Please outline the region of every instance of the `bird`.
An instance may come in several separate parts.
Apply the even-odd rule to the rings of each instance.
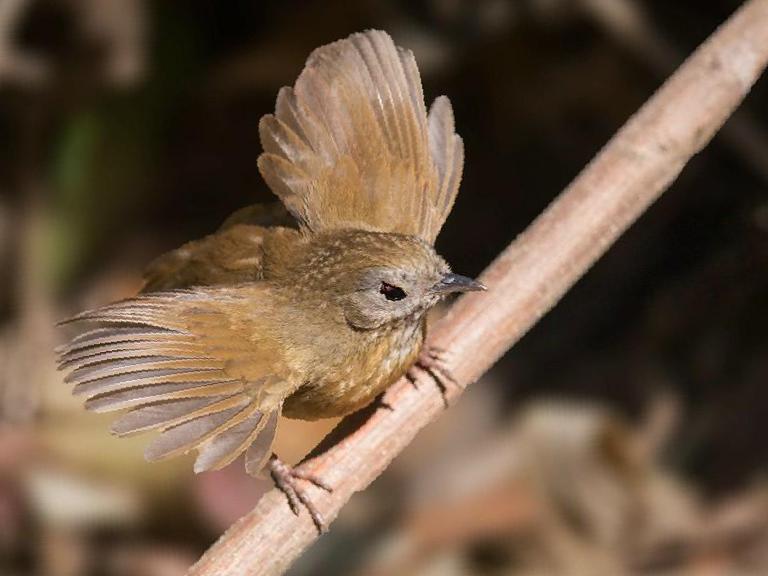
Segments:
[[[149,431],[160,432],[145,450],[146,460],[153,461],[196,451],[195,472],[220,469],[244,454],[245,470],[253,476],[268,470],[295,513],[306,507],[321,532],[327,526],[302,487],[303,480],[332,491],[326,483],[282,462],[271,450],[280,416],[309,420],[346,415],[370,404],[391,384],[418,367],[450,379],[443,352],[425,346],[427,311],[451,293],[486,290],[482,283],[452,272],[433,244],[453,206],[462,176],[464,152],[449,99],[441,95],[426,109],[418,68],[413,53],[397,46],[386,32],[369,29],[313,50],[293,87],[279,89],[274,113],[265,115],[258,124],[263,151],[256,161],[261,174],[281,205],[247,207],[233,214],[215,233],[165,254],[149,265],[141,292],[134,297],[77,314],[63,323],[76,325],[78,331],[59,351],[59,367],[87,409],[97,412],[123,411],[110,430],[119,437]]]

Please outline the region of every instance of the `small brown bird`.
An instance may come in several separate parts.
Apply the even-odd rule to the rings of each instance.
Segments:
[[[217,233],[164,255],[149,267],[143,295],[78,315],[70,321],[96,323],[97,327],[81,333],[61,350],[61,365],[88,409],[100,412],[129,409],[111,428],[119,436],[156,429],[161,432],[146,450],[148,461],[198,450],[195,472],[222,468],[244,453],[248,473],[258,473],[266,463],[296,512],[304,503],[321,529],[324,523],[300,488],[298,478],[320,483],[270,457],[279,415],[310,420],[347,414],[368,404],[421,358],[422,366],[440,371],[440,357],[433,351],[420,353],[426,332],[425,313],[448,293],[484,289],[480,283],[452,273],[432,245],[454,203],[462,172],[464,145],[455,131],[450,101],[442,96],[426,111],[418,70],[412,53],[396,47],[387,33],[369,30],[315,50],[293,88],[280,89],[275,114],[262,117],[259,127],[264,152],[257,160],[262,176],[296,221],[278,208],[251,207],[234,214]]]

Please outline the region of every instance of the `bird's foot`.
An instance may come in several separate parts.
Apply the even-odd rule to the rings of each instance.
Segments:
[[[425,347],[421,352],[417,360],[406,373],[406,377],[414,387],[418,388],[417,371],[422,371],[429,375],[437,385],[441,393],[444,402],[447,408],[449,404],[447,393],[449,384],[463,390],[464,387],[458,382],[451,372],[447,362],[448,354],[446,350],[434,347]]]
[[[394,411],[394,407],[386,401],[385,397],[386,391],[380,394],[374,399],[373,404],[374,409],[384,409],[388,411]]]
[[[333,492],[332,488],[318,477],[301,471],[281,461],[277,456],[273,455],[269,462],[269,470],[277,488],[286,495],[290,507],[294,514],[298,516],[302,506],[308,511],[318,531],[322,534],[328,532],[328,526],[322,516],[306,493],[305,489],[301,485],[301,481],[306,481],[328,492]]]

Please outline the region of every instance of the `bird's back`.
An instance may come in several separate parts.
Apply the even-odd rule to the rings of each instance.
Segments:
[[[162,255],[149,264],[144,273],[145,283],[141,291],[145,293],[202,286],[231,285],[268,279],[268,271],[265,275],[265,263],[269,261],[270,250],[281,251],[283,246],[297,243],[301,235],[292,225],[290,217],[282,206],[272,205],[253,205],[238,211],[228,218],[218,231],[201,239],[189,242],[174,250]]]

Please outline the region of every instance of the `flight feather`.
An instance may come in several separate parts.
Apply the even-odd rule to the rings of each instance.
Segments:
[[[151,430],[161,431],[144,453],[149,460],[163,459],[197,449],[196,471],[222,468],[247,450],[248,470],[257,471],[269,455],[283,398],[296,388],[277,342],[265,335],[269,330],[256,332],[253,327],[269,320],[269,315],[258,315],[260,299],[272,297],[266,287],[253,285],[246,293],[223,289],[162,292],[138,297],[80,314],[70,321],[94,323],[96,328],[82,333],[60,351],[60,366],[68,371],[66,380],[74,385],[73,393],[86,398],[85,407],[98,412],[129,409],[113,426],[113,432],[121,436]],[[239,329],[255,335],[250,339],[237,339],[232,337]]]
[[[260,123],[260,135],[264,151],[257,161],[263,177],[274,192],[304,227],[314,232],[336,229],[355,229],[398,233],[417,236],[433,244],[454,203],[461,177],[463,162],[463,143],[455,131],[451,102],[445,97],[437,98],[427,115],[419,74],[413,54],[396,46],[385,32],[371,30],[319,48],[312,53],[294,87],[284,87],[279,93],[274,114],[265,116]]]

